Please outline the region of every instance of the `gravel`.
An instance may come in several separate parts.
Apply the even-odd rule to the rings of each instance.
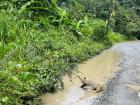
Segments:
[[[100,96],[95,99],[93,99],[91,100],[93,105],[140,105],[140,90],[138,91],[136,91],[127,87],[127,84],[135,85],[140,86],[140,41],[133,41],[135,42],[130,42],[120,43],[112,47],[111,49],[116,51],[118,52],[120,56],[120,60],[119,65],[121,69],[112,76],[108,81],[106,85],[106,88]]]

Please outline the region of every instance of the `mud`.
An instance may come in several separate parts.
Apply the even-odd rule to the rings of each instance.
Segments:
[[[73,75],[70,77],[66,75],[63,79],[64,85],[65,86],[64,90],[58,92],[53,94],[48,93],[42,96],[42,101],[43,105],[89,105],[91,104],[90,100],[93,98],[94,98],[100,94],[101,93],[94,93],[91,89],[85,90],[81,89],[80,87],[81,83],[79,79],[74,75]],[[88,77],[88,79],[93,81],[97,83],[104,84],[105,84],[112,74],[114,72],[119,69],[117,65],[117,63],[119,59],[119,55],[115,51],[111,50],[107,50],[105,51],[99,55],[92,58],[87,61],[82,63],[83,64],[79,64],[78,68],[79,69],[72,73],[78,75],[82,77]]]

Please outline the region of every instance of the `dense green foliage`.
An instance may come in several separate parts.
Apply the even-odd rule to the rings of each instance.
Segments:
[[[139,36],[140,32],[139,28],[140,24],[140,1],[138,0],[77,0],[79,1],[83,4],[84,4],[86,11],[90,12],[91,13],[93,17],[98,18],[105,20],[110,19],[109,26],[114,32],[118,32],[127,36],[137,36],[139,39],[140,35]]]
[[[123,21],[118,24],[114,26],[116,28],[110,28],[114,25],[111,21],[108,29],[107,26],[108,22],[104,22],[108,19],[108,3],[101,0],[94,2],[89,4],[96,3],[98,4],[92,4],[88,11],[85,7],[88,2],[71,0],[11,0],[1,0],[0,3],[0,104],[5,105],[22,105],[20,104],[33,105],[38,104],[39,100],[37,99],[40,94],[44,92],[53,92],[57,89],[61,87],[63,88],[63,84],[61,80],[63,75],[67,72],[71,72],[71,69],[75,67],[76,64],[81,62],[99,53],[103,50],[118,42],[123,41],[127,39],[125,36],[120,34],[121,33],[125,34],[123,30],[127,30],[128,29],[127,33],[137,32],[136,27],[133,31],[131,27],[138,26],[133,22],[138,20],[130,20],[131,24],[127,28],[122,25],[126,18],[131,19],[127,15],[132,15],[127,12],[124,15],[125,9],[119,7],[118,14],[114,17],[115,21]],[[133,18],[137,19],[138,17],[134,11],[132,11],[134,17]],[[123,19],[116,17],[119,13]],[[96,8],[96,15],[92,12]],[[115,30],[120,33],[112,32]],[[116,5],[119,5],[116,0]]]

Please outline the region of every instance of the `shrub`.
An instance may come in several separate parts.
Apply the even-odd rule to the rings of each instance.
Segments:
[[[57,3],[53,3],[48,7],[50,11],[51,9],[49,16],[39,14],[33,16],[37,17],[30,20],[30,17],[26,17],[24,13],[24,9],[29,12],[30,3],[33,4],[30,1],[28,9],[26,8],[28,0],[22,1],[16,1],[16,8],[14,13],[9,10],[0,10],[0,45],[0,91],[0,104],[5,105],[19,105],[23,104],[28,105],[35,105],[39,103],[37,99],[43,92],[54,92],[60,87],[63,89],[62,77],[65,73],[72,72],[72,70],[76,65],[76,64],[81,62],[96,54],[100,53],[104,49],[109,47],[113,42],[113,44],[119,41],[123,41],[125,38],[119,34],[111,32],[106,35],[106,23],[102,20],[94,20],[87,15],[89,14],[82,13],[83,9],[79,4],[77,4],[76,8],[82,8],[78,13],[78,10],[73,13],[76,18],[71,15],[72,11],[67,12],[66,10],[62,9],[55,4]],[[33,13],[40,13],[40,10],[36,10],[34,7]],[[107,43],[110,41],[112,43]],[[54,2],[57,0],[53,0]],[[38,2],[38,4],[42,1]],[[80,15],[78,14],[80,11]],[[21,11],[21,13],[18,12]]]
[[[91,37],[93,40],[102,41],[106,38],[106,23],[102,20],[96,20],[94,21],[93,22],[93,33]]]
[[[110,41],[111,44],[115,44],[119,42],[125,41],[126,39],[126,37],[125,37],[119,33],[117,33],[110,31],[107,36],[109,41]]]

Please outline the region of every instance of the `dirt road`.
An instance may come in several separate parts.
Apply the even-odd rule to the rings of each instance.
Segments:
[[[80,81],[75,76],[72,76],[71,81],[69,77],[64,77],[64,79],[65,89],[54,94],[45,94],[42,99],[42,105],[140,105],[140,41],[135,41],[133,42],[126,42],[117,44],[112,47],[101,54],[89,60],[84,63],[79,65],[79,69],[78,70],[83,74],[80,76],[85,76],[89,78],[91,80],[96,81],[100,80],[100,82],[104,83],[105,81],[106,85],[106,89],[102,92],[98,94],[95,94],[90,91],[89,92],[84,90],[80,88]]]
[[[114,74],[112,78],[108,81],[106,89],[96,100],[93,100],[93,105],[140,105],[140,41],[136,41],[134,42],[127,42],[118,44],[111,48],[111,49],[116,51],[119,53],[120,57],[120,61],[118,65],[121,67],[121,70]]]

